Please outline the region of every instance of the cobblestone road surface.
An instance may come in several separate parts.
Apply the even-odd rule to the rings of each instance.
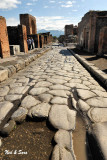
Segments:
[[[25,119],[27,115],[31,117],[48,117],[50,122],[54,127],[58,129],[56,133],[54,138],[56,142],[56,146],[54,148],[52,156],[52,160],[60,160],[58,159],[70,160],[75,159],[72,146],[72,132],[75,128],[76,120],[76,112],[79,111],[83,113],[87,117],[90,119],[90,122],[98,123],[107,121],[107,93],[93,78],[90,74],[76,59],[66,48],[54,46],[52,50],[48,52],[34,62],[31,63],[27,68],[13,76],[9,82],[4,83],[0,89],[0,123],[4,119],[7,114],[13,107],[13,100],[21,99],[24,94],[26,96],[21,100],[21,104],[17,111],[15,111],[11,117],[11,119],[17,122],[21,122]],[[75,108],[74,109],[70,109],[69,100],[70,96],[72,99],[71,105]],[[10,123],[7,123],[3,129],[5,131],[10,127]]]

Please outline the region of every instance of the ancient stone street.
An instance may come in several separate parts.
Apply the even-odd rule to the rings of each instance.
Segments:
[[[83,116],[87,126],[91,125],[91,123],[97,124],[97,127],[101,122],[103,123],[107,121],[107,93],[91,75],[77,60],[67,49],[68,48],[62,46],[58,47],[57,44],[52,46],[54,48],[49,51],[42,56],[37,59],[28,66],[23,70],[19,72],[14,75],[7,81],[2,83],[0,89],[0,123],[2,123],[6,116],[9,112],[14,106],[14,100],[20,100],[21,102],[18,109],[12,114],[9,121],[4,127],[1,132],[10,132],[14,128],[15,122],[23,122],[26,118],[26,116],[33,118],[39,117],[48,118],[51,125],[58,130],[55,135],[54,140],[57,143],[54,147],[51,159],[54,160],[72,160],[76,159],[76,155],[73,146],[73,142],[72,135],[74,130],[76,126],[77,112],[81,113]],[[105,157],[107,157],[107,155],[104,151]],[[12,119],[14,123],[10,123]],[[11,130],[9,129],[11,126]]]

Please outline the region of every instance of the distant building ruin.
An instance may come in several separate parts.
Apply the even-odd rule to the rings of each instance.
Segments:
[[[5,58],[10,57],[10,50],[9,46],[8,35],[7,30],[6,21],[4,17],[0,16],[0,56],[1,58]]]
[[[89,11],[89,12],[85,14],[81,21],[78,25],[78,42],[79,46],[80,46],[84,49],[90,52],[94,52],[99,53],[99,52],[103,54],[103,53],[107,52],[107,46],[106,48],[107,44],[107,34],[103,34],[107,32],[105,27],[107,27],[107,11]]]

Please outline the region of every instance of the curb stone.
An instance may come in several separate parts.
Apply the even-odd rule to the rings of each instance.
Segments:
[[[95,66],[93,65],[95,64],[89,63],[84,59],[84,58],[79,56],[79,55],[72,51],[73,50],[68,49],[79,62],[86,67],[87,70],[93,74],[94,74],[95,77],[101,82],[102,82],[103,86],[104,84],[105,89],[107,89],[107,75],[98,68]]]
[[[42,56],[42,55],[50,50],[50,48],[47,49],[42,51],[38,53],[36,54],[38,55],[31,55],[25,59],[24,60],[22,59],[23,60],[18,60],[18,61],[15,65],[11,65],[4,67],[0,67],[0,83],[11,77],[13,74],[21,70],[22,70],[27,66],[33,61],[35,61],[38,57]]]

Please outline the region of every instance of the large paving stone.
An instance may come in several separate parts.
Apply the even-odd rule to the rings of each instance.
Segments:
[[[88,90],[81,89],[77,89],[77,93],[80,98],[84,100],[89,98],[94,97],[97,95],[92,92]]]
[[[96,98],[91,98],[86,101],[86,104],[87,102],[90,106],[95,107],[103,107],[101,108],[106,107],[107,107],[107,98],[99,97],[94,97]]]
[[[7,79],[8,77],[8,70],[0,70],[0,82],[1,82]]]
[[[97,122],[95,123],[103,122],[107,121],[107,108],[92,108],[88,111],[88,115],[92,122]]]
[[[68,97],[65,91],[63,90],[51,90],[47,92],[55,96]]]
[[[98,90],[91,90],[100,97],[107,97],[107,92],[105,92]]]
[[[22,86],[22,83],[13,83],[9,85],[11,87],[9,88],[20,87]]]
[[[29,89],[29,86],[23,86],[21,87],[15,87],[10,90],[9,94],[20,94],[18,95],[22,94],[21,95],[26,93]]]
[[[53,78],[54,79],[49,78],[46,80],[54,84],[61,84],[66,83],[66,81],[61,79],[57,79]]]
[[[24,121],[28,112],[28,110],[22,107],[19,107],[18,110],[15,111],[11,117],[11,119],[13,119],[15,121],[20,123]]]
[[[22,98],[22,95],[18,95],[14,94],[16,95],[6,95],[5,98],[6,101],[10,101],[13,102],[14,101]]]
[[[52,83],[46,81],[43,81],[36,83],[37,84],[33,87],[48,87],[52,85]]]
[[[22,100],[21,105],[23,107],[27,109],[28,109],[40,103],[40,101],[29,95],[27,96]]]
[[[49,91],[49,89],[44,87],[40,87],[38,88],[34,88],[30,90],[29,94],[34,95],[39,95],[48,91]]]
[[[51,101],[52,104],[62,104],[67,105],[68,103],[68,99],[66,98],[58,97],[54,97]]]
[[[52,106],[47,103],[42,103],[40,104],[39,104],[33,107],[29,110],[28,115],[31,117],[48,117],[49,112],[51,107]]]
[[[77,103],[78,106],[81,111],[84,112],[88,111],[90,108],[90,107],[87,103],[80,99],[79,99]]]
[[[11,102],[5,101],[4,102],[0,102],[0,124],[1,122],[12,108],[13,108],[13,104]]]
[[[38,96],[41,101],[44,102],[48,102],[46,103],[50,102],[50,100],[54,97],[50,94],[42,94]]]
[[[0,88],[0,96],[2,96],[2,97],[7,95],[9,91],[9,87],[7,86],[3,86],[5,87]]]
[[[69,109],[68,106],[64,105],[58,105],[56,104],[52,106],[50,111],[49,114],[49,119],[51,123],[55,128],[60,129],[69,130],[73,130],[75,129],[76,113],[75,111]]]
[[[107,122],[102,122],[104,123],[96,123],[92,125],[92,133],[97,142],[98,145],[100,149],[101,154],[102,153],[105,160],[107,159]]]
[[[70,150],[71,148],[71,141],[72,141],[70,133],[68,131],[60,129],[60,130],[57,131],[54,137],[55,142],[60,146],[66,148]]]
[[[50,89],[55,90],[70,90],[70,87],[66,87],[66,86],[59,84],[55,84],[57,85],[53,85],[49,87]]]
[[[29,78],[21,78],[17,80],[17,83],[24,83],[28,84],[29,80]]]
[[[52,155],[52,160],[74,160],[73,156],[72,156],[71,152],[63,147],[61,147],[57,145],[54,147],[54,149]]]

